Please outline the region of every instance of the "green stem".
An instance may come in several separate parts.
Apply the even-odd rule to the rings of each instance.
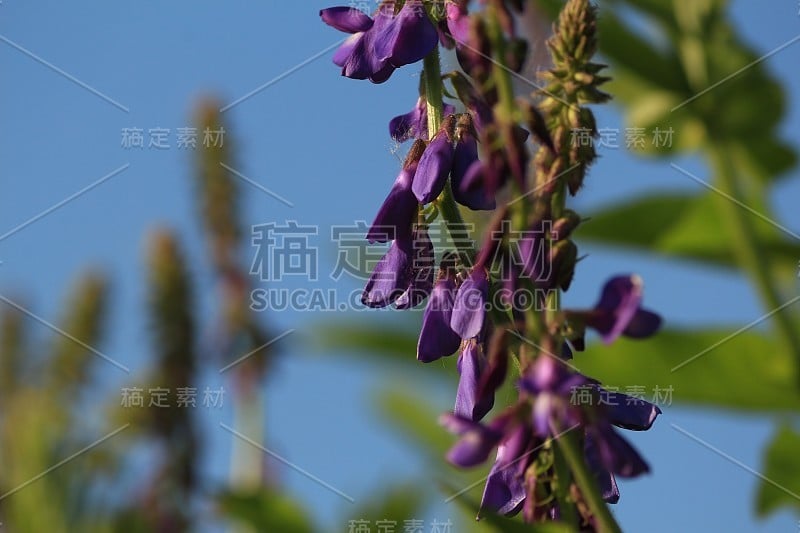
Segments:
[[[441,78],[440,59],[438,45],[424,59],[423,68],[424,84],[427,112],[429,137],[433,137],[440,127],[443,119],[443,103],[442,105],[443,91]]]
[[[771,275],[771,270],[764,252],[756,234],[751,215],[740,206],[719,194],[718,207],[731,230],[731,240],[738,262],[754,282],[764,305],[769,311],[776,310],[785,304]],[[710,160],[720,191],[735,199],[742,199],[736,179],[736,173],[726,152],[724,144],[720,141],[714,142],[709,148]],[[797,367],[797,378],[800,383],[800,341],[790,316],[785,308],[775,312],[774,321],[785,346],[789,349],[798,362]]]
[[[607,533],[622,533],[620,528],[601,495],[600,489],[593,474],[589,469],[580,450],[577,439],[577,435],[571,430],[560,430],[556,442],[572,472],[573,477],[596,521],[600,532]]]
[[[424,59],[423,70],[425,96],[427,112],[429,137],[432,138],[441,127],[443,116],[443,89],[438,45]],[[471,245],[470,235],[453,196],[449,179],[436,202],[439,212],[457,249],[471,258],[474,252]]]
[[[579,519],[575,507],[574,502],[570,496],[570,487],[573,479],[572,474],[565,460],[563,452],[558,446],[553,446],[554,464],[554,472],[556,476],[556,486],[555,491],[556,497],[559,503],[559,509],[561,513],[561,519],[576,530],[579,530]]]

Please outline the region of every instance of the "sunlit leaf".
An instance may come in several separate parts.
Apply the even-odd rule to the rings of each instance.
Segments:
[[[719,216],[717,207],[710,193],[695,195],[672,192],[652,195],[608,207],[597,213],[589,214],[590,219],[579,227],[577,234],[578,241],[585,240],[629,248],[640,249],[675,257],[710,263],[726,267],[737,267],[736,259],[730,245],[730,230]],[[800,242],[795,241],[768,223],[754,216],[754,223],[762,248],[772,260],[794,266],[800,254]]]
[[[582,371],[608,385],[620,387],[620,391],[635,387],[644,392],[647,399],[662,405],[673,403],[694,403],[743,410],[795,410],[800,408],[800,395],[796,383],[796,366],[789,354],[782,350],[780,342],[764,334],[751,330],[732,336],[734,327],[693,331],[680,331],[666,330],[647,340],[618,339],[612,346],[596,344],[590,345],[585,352],[577,354],[574,362]]]
[[[234,521],[251,526],[257,531],[290,531],[300,533],[311,533],[314,529],[308,517],[309,513],[296,502],[287,496],[268,490],[249,493],[233,492],[222,493],[218,498],[218,503],[223,514]]]
[[[756,509],[759,515],[767,515],[784,506],[794,507],[796,511],[800,512],[800,463],[797,459],[797,455],[800,450],[800,435],[790,427],[784,425],[779,430],[772,441],[765,450],[764,463],[761,472],[766,479],[762,479],[759,485],[756,501]]]

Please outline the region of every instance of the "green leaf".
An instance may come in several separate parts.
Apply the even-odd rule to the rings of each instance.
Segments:
[[[684,95],[690,93],[690,88],[682,73],[680,60],[674,52],[668,53],[659,50],[630,29],[610,10],[604,10],[598,20],[599,41],[602,47],[602,54],[612,60],[614,69],[611,74],[618,69],[623,69],[636,75],[642,83],[667,91]]]
[[[731,141],[732,148],[729,152],[736,164],[744,170],[746,175],[753,175],[763,182],[768,181],[771,177],[785,174],[796,166],[798,161],[797,154],[791,146],[779,140],[772,140],[767,137],[752,136],[747,140]]]
[[[395,323],[391,328],[380,326],[377,321],[367,319],[363,321],[350,320],[326,322],[318,325],[315,329],[316,333],[315,337],[325,350],[343,349],[385,357],[400,361],[414,360],[416,356],[416,337],[419,332]]]
[[[710,193],[696,195],[681,193],[657,193],[634,200],[613,205],[589,216],[589,220],[579,227],[577,235],[579,239],[628,248],[647,250],[669,256],[703,262],[730,268],[737,268],[737,262],[730,243],[729,229],[717,215],[718,210]],[[763,250],[773,261],[794,265],[800,254],[800,242],[790,240],[769,223],[757,218],[754,223]]]
[[[583,372],[609,386],[617,386],[622,393],[629,387],[637,387],[646,394],[645,399],[661,404],[674,402],[701,404],[726,408],[753,411],[775,410],[787,411],[800,409],[800,395],[795,382],[795,363],[788,353],[782,350],[780,342],[764,334],[751,330],[732,336],[733,329],[720,328],[689,331],[666,330],[647,340],[618,339],[612,346],[593,344],[583,353],[576,354],[574,362]],[[662,393],[660,398],[656,397],[656,386]]]
[[[249,493],[241,492],[228,492],[220,494],[218,498],[218,503],[223,513],[233,520],[250,526],[257,531],[290,531],[298,533],[310,533],[315,530],[308,518],[309,513],[291,498],[271,490],[262,490]]]
[[[797,459],[797,454],[800,449],[800,433],[795,432],[791,427],[782,426],[766,449],[764,457],[764,465],[761,471],[766,479],[762,479],[758,489],[756,500],[756,511],[761,516],[765,516],[784,506],[794,507],[796,511],[800,513],[800,463]]]
[[[412,373],[445,377],[451,381],[458,377],[454,369],[455,363],[449,358],[426,364],[417,361],[416,357],[417,341],[419,333],[419,324],[405,319],[398,319],[387,325],[385,321],[367,319],[361,320],[346,319],[321,323],[314,327],[315,341],[321,354],[333,353],[338,356],[342,353],[368,360],[374,363],[393,363]]]

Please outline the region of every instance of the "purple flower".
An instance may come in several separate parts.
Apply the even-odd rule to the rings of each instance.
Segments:
[[[391,240],[410,240],[412,227],[416,218],[418,207],[418,202],[412,191],[412,184],[417,167],[417,162],[410,162],[405,165],[396,179],[389,193],[380,208],[365,238],[371,243],[378,242],[387,242]]]
[[[356,79],[368,79],[375,83],[381,83],[387,80],[396,68],[418,61],[423,58],[436,46],[438,35],[433,24],[425,13],[421,0],[408,0],[396,16],[393,2],[382,4],[372,19],[357,9],[350,7],[336,7],[320,10],[320,16],[325,23],[341,31],[352,34],[334,54],[333,62],[342,68],[342,75]]]
[[[455,298],[454,307],[450,323],[452,329],[463,339],[470,339],[478,336],[483,329],[486,312],[486,304],[488,297],[489,283],[486,271],[481,267],[475,267],[469,276],[460,286]]]
[[[587,463],[593,472],[600,486],[603,498],[606,502],[614,504],[618,502],[620,495],[615,476],[602,465],[601,459],[593,438],[587,435],[584,445],[584,453]]]
[[[622,393],[605,391],[600,386],[596,386],[597,391],[604,399],[605,415],[610,423],[620,428],[637,431],[644,431],[650,429],[656,418],[663,411],[655,405],[640,398],[633,397]]]
[[[464,131],[455,146],[451,175],[453,195],[457,202],[473,210],[493,210],[497,207],[494,195],[486,186],[483,163],[478,158],[477,140],[471,132]]]
[[[520,390],[531,394],[533,406],[532,413],[532,422],[534,431],[539,437],[546,438],[566,429],[571,429],[582,423],[584,416],[579,405],[575,405],[570,401],[574,391],[582,388],[591,386],[593,382],[581,374],[569,372],[564,362],[549,354],[541,353],[529,371],[520,381]],[[554,423],[558,424],[558,428],[554,428]]]
[[[389,130],[391,138],[396,141],[401,143],[413,138],[416,139],[428,140],[428,120],[427,105],[425,99],[420,97],[415,106],[409,113],[397,116],[392,119],[389,124]],[[443,114],[446,116],[455,113],[455,107],[443,102]]]
[[[373,20],[357,9],[348,7],[334,7],[321,10],[319,14],[325,23],[341,31],[352,33],[333,55],[333,62],[342,68],[342,75],[354,79],[368,79],[375,83],[381,83],[387,80],[395,68],[385,59],[378,57],[375,51],[375,41],[377,36],[391,24],[392,17],[384,9],[380,9]]]
[[[527,493],[524,482],[524,474],[534,458],[533,451],[538,444],[528,423],[521,419],[519,404],[506,410],[487,425],[478,423],[457,414],[446,414],[439,420],[452,432],[458,434],[460,438],[447,454],[447,459],[454,465],[465,468],[476,466],[488,459],[492,449],[497,446],[496,459],[487,479],[480,507],[481,511],[486,510],[500,514],[513,515],[520,511]]]
[[[476,421],[480,420],[490,411],[494,404],[494,390],[480,386],[487,368],[487,360],[479,343],[474,339],[466,342],[457,362],[457,366],[460,376],[456,397],[454,412],[462,417]]]
[[[661,410],[656,406],[644,400],[616,392],[605,391],[600,386],[594,385],[599,397],[603,398],[602,413],[595,423],[586,427],[585,446],[585,455],[589,465],[595,473],[603,491],[603,497],[610,503],[615,503],[620,498],[615,476],[634,477],[650,470],[647,464],[639,455],[614,429],[611,425],[630,430],[641,431],[650,429]]]
[[[391,24],[375,38],[375,53],[383,59],[388,60],[393,67],[399,67],[416,62],[422,59],[434,49],[438,43],[438,34],[434,25],[427,15],[422,0],[407,0],[397,15],[391,19]],[[393,1],[382,6],[382,10],[391,12],[394,8]]]
[[[513,516],[521,510],[526,498],[525,473],[533,459],[532,449],[534,444],[534,440],[530,430],[523,425],[517,425],[507,434],[505,439],[498,445],[496,459],[487,478],[480,506],[481,511],[485,509],[498,514]]]
[[[373,20],[357,8],[340,6],[340,7],[327,8],[320,11],[320,16],[325,23],[340,31],[353,34],[364,32],[370,29],[373,25]]]
[[[443,190],[453,162],[454,150],[450,137],[445,126],[436,134],[425,150],[420,159],[412,189],[420,203],[427,204],[436,199]]]
[[[562,362],[551,356],[541,354],[520,383],[520,388],[531,395],[533,400],[533,424],[536,434],[543,438],[554,435],[558,431],[573,431],[579,426],[584,428],[586,438],[592,438],[591,459],[595,460],[595,471],[604,476],[602,468],[613,474],[625,477],[634,477],[648,471],[648,466],[631,445],[617,433],[613,426],[636,430],[648,430],[660,412],[659,408],[643,400],[620,394],[601,399],[603,395],[609,395],[597,383],[581,374],[569,371]],[[578,398],[576,393],[582,390],[591,395],[588,401]]]
[[[593,310],[583,314],[586,325],[596,329],[601,335],[604,342],[610,344],[621,335],[633,338],[643,338],[654,334],[660,327],[661,319],[656,313],[640,308],[643,284],[641,278],[635,275],[614,277],[605,284],[599,301]]]
[[[393,241],[388,251],[376,265],[370,278],[362,294],[362,303],[369,307],[385,307],[394,302],[398,308],[416,307],[427,295],[431,289],[433,278],[434,253],[432,244],[424,228],[417,228],[410,239],[401,238]]]
[[[430,295],[433,288],[435,266],[434,253],[434,247],[424,226],[418,226],[412,235],[412,242],[414,258],[412,265],[412,275],[408,287],[398,298],[395,302],[396,309],[407,309],[417,307]]]
[[[474,467],[486,461],[494,448],[503,439],[507,416],[501,415],[487,425],[474,421],[469,417],[465,417],[452,413],[446,413],[440,417],[440,423],[446,427],[449,431],[461,437],[447,454],[448,461],[457,466],[464,468]]]
[[[432,362],[442,357],[452,355],[459,347],[461,343],[461,337],[451,329],[450,322],[454,305],[456,290],[455,276],[451,269],[443,269],[440,273],[440,277],[433,288],[423,316],[417,351],[417,359],[423,362]]]
[[[592,439],[592,443],[596,447],[600,465],[615,475],[630,478],[649,472],[649,468],[647,464],[638,453],[624,438],[620,436],[610,423],[597,422],[586,427],[586,437]]]
[[[446,3],[446,22],[449,33],[458,44],[466,43],[469,38],[469,31],[470,21],[465,0],[461,0]]]

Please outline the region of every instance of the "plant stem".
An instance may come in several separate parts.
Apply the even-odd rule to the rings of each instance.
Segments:
[[[553,428],[558,436],[556,442],[572,472],[573,477],[593,515],[601,532],[606,533],[622,533],[620,528],[602,497],[599,487],[592,472],[588,468],[578,445],[576,436],[572,430],[562,430],[558,428]]]
[[[443,91],[440,64],[439,50],[437,45],[424,59],[424,69],[423,74],[428,123],[428,130],[431,139],[441,127],[443,116]],[[436,200],[439,212],[457,249],[471,258],[473,254],[470,236],[453,196],[449,179],[442,192]]]
[[[780,298],[780,293],[772,277],[767,258],[759,241],[750,214],[729,199],[719,195],[718,208],[732,230],[731,239],[738,262],[754,282],[763,303],[768,311],[776,310],[786,303]],[[716,141],[708,149],[712,169],[717,178],[719,190],[731,197],[738,199],[742,198],[736,179],[736,174],[722,142]],[[797,379],[800,384],[800,341],[790,316],[785,308],[775,312],[774,317],[775,324],[784,344],[790,351],[797,362]]]
[[[429,137],[432,138],[439,129],[441,125],[443,112],[443,107],[442,103],[443,93],[441,75],[439,49],[437,45],[424,59],[423,68],[425,95],[427,111],[428,129]]]

